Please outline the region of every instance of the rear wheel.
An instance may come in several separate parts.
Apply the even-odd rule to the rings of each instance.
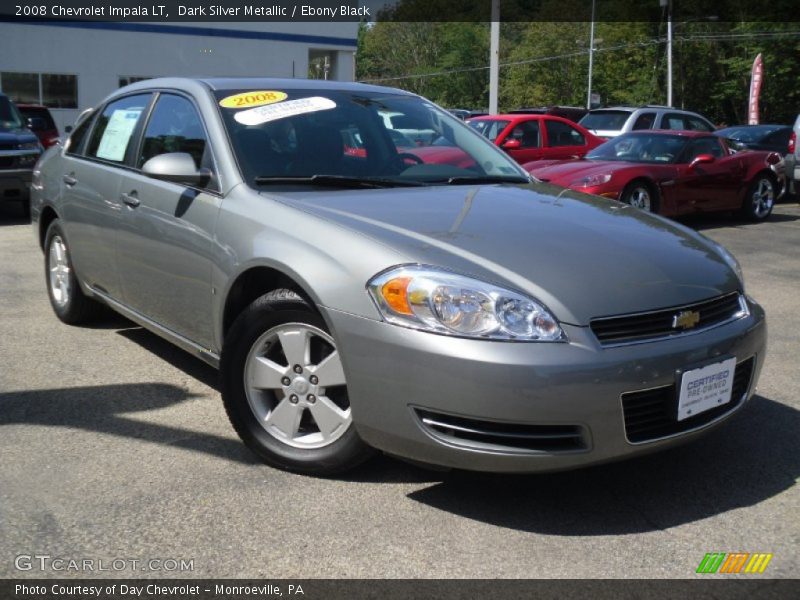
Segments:
[[[355,432],[342,362],[335,342],[322,319],[300,296],[289,290],[276,290],[259,298],[238,317],[227,336],[221,362],[223,402],[233,426],[246,445],[267,463],[280,468],[312,474],[329,475],[347,470],[366,460],[373,453]]]
[[[102,311],[102,306],[84,294],[81,289],[71,259],[68,245],[60,221],[56,218],[48,227],[45,242],[45,275],[49,299],[54,312],[61,321],[68,324],[77,324],[92,320]]]
[[[649,183],[642,181],[635,181],[628,185],[623,192],[621,199],[622,201],[647,212],[658,213],[658,199],[653,187]]]
[[[770,215],[774,206],[776,185],[772,177],[766,174],[759,174],[753,181],[749,187],[744,199],[741,211],[743,216],[747,219],[753,221],[763,221]]]

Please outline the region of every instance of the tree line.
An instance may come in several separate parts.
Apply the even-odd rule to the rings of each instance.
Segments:
[[[800,22],[719,22],[701,18],[673,24],[673,106],[700,112],[718,124],[746,123],[751,67],[757,54],[763,54],[764,72],[760,104],[761,122],[792,123],[800,110]],[[356,58],[356,79],[405,89],[422,95],[448,108],[486,109],[489,101],[489,23],[476,22],[380,22],[360,25]],[[541,22],[501,22],[499,106],[501,111],[524,107],[555,105],[586,106],[587,96],[590,22]],[[592,90],[600,95],[602,105],[666,104],[666,23],[652,22],[596,22]]]

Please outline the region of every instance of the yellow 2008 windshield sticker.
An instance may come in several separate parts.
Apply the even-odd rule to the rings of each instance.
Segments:
[[[280,91],[249,91],[234,95],[228,96],[219,101],[219,105],[226,108],[248,108],[270,104],[283,101],[287,98],[287,94]]]

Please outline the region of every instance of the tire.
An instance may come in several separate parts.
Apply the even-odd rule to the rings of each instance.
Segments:
[[[625,188],[621,197],[621,201],[647,212],[655,213],[659,213],[659,202],[657,194],[653,186],[645,181],[633,181]]]
[[[269,293],[257,299],[237,318],[226,337],[220,363],[222,399],[230,421],[243,442],[266,463],[282,469],[314,475],[333,475],[351,469],[369,458],[373,452],[358,436],[354,426],[342,367],[336,345],[323,320],[300,296],[290,290],[280,289]]]
[[[68,244],[59,220],[55,219],[49,226],[45,238],[45,280],[51,305],[56,315],[62,322],[72,325],[88,322],[97,317],[102,311],[102,306],[84,294],[80,287],[70,256]]]
[[[755,222],[763,221],[769,217],[773,209],[775,202],[775,197],[776,183],[772,176],[765,173],[761,173],[756,176],[748,187],[741,208],[741,214],[745,219]]]

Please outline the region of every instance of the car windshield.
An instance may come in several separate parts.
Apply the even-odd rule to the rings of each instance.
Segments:
[[[0,96],[0,127],[9,129],[13,129],[22,127],[23,120],[17,109],[9,99],[4,96]]]
[[[586,159],[592,160],[640,162],[647,163],[674,163],[681,153],[687,142],[687,138],[675,135],[651,134],[643,134],[635,133],[620,136],[608,141],[592,150],[586,155]]]
[[[406,185],[477,182],[528,183],[529,176],[505,154],[453,116],[421,98],[409,95],[364,91],[289,89],[283,90],[225,90],[214,92],[238,162],[246,181],[254,187],[295,182],[322,185],[349,185],[355,182]]]
[[[508,125],[511,122],[507,120],[489,119],[486,120],[480,119],[471,121],[467,124],[488,139],[494,142]]]
[[[632,113],[626,111],[608,110],[588,112],[578,123],[585,128],[591,130],[621,130]]]

